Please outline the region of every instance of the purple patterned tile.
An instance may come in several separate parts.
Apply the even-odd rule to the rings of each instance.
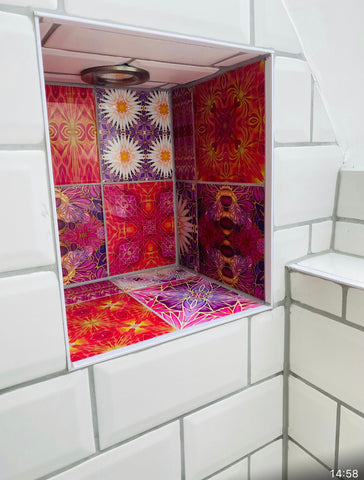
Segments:
[[[199,253],[198,248],[197,223],[197,204],[196,183],[178,182],[176,184],[177,198],[177,211],[178,229],[179,251],[180,264],[197,271],[199,263],[198,258]]]

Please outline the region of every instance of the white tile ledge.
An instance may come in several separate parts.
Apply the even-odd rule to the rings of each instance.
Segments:
[[[356,288],[364,289],[364,258],[354,256],[335,252],[330,252],[322,255],[318,255],[307,258],[296,263],[292,263],[287,265],[290,270],[308,274]]]

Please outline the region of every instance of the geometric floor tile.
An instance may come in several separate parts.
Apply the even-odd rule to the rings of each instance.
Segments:
[[[109,280],[73,287],[64,289],[65,301],[66,305],[69,305],[108,296],[119,293],[121,293],[119,288],[110,281]]]

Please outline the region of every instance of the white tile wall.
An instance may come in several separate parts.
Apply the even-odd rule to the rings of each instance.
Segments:
[[[66,367],[65,346],[58,282],[56,275],[51,272],[40,272],[27,275],[0,278],[0,324],[1,328],[0,343],[0,389],[59,371]]]
[[[338,216],[364,220],[364,171],[354,170],[341,170],[340,175],[340,189],[337,213]]]
[[[284,334],[284,308],[280,307],[270,311],[268,311],[252,317],[251,322],[251,381],[255,382],[272,374],[277,373],[283,370]]]
[[[51,478],[55,480],[147,480],[181,480],[180,440],[179,423],[175,422],[144,435],[132,441],[98,456],[66,472]]]
[[[323,222],[313,223],[311,233],[311,249],[312,253],[316,253],[324,251],[329,249],[331,244],[332,226],[332,221],[325,221]]]
[[[323,310],[338,316],[341,316],[342,312],[342,287],[337,284],[311,275],[307,275],[295,272],[291,272],[291,295],[293,299],[316,308]]]
[[[364,370],[362,366],[364,362],[364,333],[348,326],[296,306],[292,306],[291,313],[291,370],[317,386],[359,410],[364,412]]]
[[[267,443],[282,433],[282,377],[279,376],[244,391],[186,417],[184,421],[185,455],[186,480],[199,480],[250,452],[263,444]]]
[[[216,0],[201,0],[197,2],[190,0],[182,2],[173,2],[173,8],[167,6],[164,0],[155,0],[152,5],[146,0],[135,0],[131,3],[127,0],[91,0],[64,0],[65,9],[68,14],[97,19],[101,19],[114,22],[172,32],[178,32],[184,34],[236,42],[241,43],[250,43],[250,8],[249,0],[232,0],[227,3],[222,3]]]
[[[1,241],[2,247],[0,253],[0,272],[52,264],[55,260],[49,200],[47,191],[46,162],[43,152],[37,151],[0,151],[0,197],[2,205],[6,205],[1,214],[3,235]]]
[[[278,440],[260,450],[251,456],[251,471],[250,476],[251,480],[282,480],[282,441]]]
[[[34,28],[30,18],[24,16],[0,12],[0,51],[2,75],[0,94],[1,113],[0,118],[0,144],[36,144],[42,141],[44,132],[38,68],[36,52]],[[15,3],[12,1],[4,3]]]
[[[350,411],[346,408],[342,407],[341,412],[339,446],[339,456],[338,463],[340,468],[354,469],[355,468],[359,469],[361,475],[363,474],[363,470],[364,465],[363,461],[364,441],[364,418]]]
[[[321,97],[321,95],[316,83],[315,83],[314,87],[313,110],[313,123],[312,140],[315,142],[335,142],[335,134],[332,125]]]
[[[326,480],[331,477],[329,471],[323,467],[323,466],[294,443],[290,441],[288,444],[288,476],[289,480],[306,480],[310,479],[321,480]]]
[[[346,320],[356,323],[364,327],[364,290],[358,289],[348,288],[347,300],[346,315]]]
[[[350,222],[337,221],[336,224],[335,235],[334,248],[339,251],[351,254],[359,255],[364,257],[364,225]]]
[[[210,480],[248,480],[248,459],[241,460],[243,461],[238,462],[231,467],[216,475],[210,477]]]
[[[101,448],[106,447],[175,417],[183,413],[245,386],[247,382],[247,320],[242,320],[222,326],[141,352],[94,366]]]
[[[95,449],[90,406],[88,375],[86,371],[81,371],[60,377],[11,392],[3,394],[0,398],[0,442],[1,480],[26,480],[38,478],[60,468],[64,467],[93,453]]]
[[[24,6],[29,7],[29,6],[37,8],[42,7],[40,8],[55,9],[57,8],[57,0],[1,0],[1,3],[5,5],[20,6]]]
[[[311,97],[311,76],[309,68],[306,62],[298,59],[279,57],[275,57],[275,77],[273,101],[275,116],[275,129],[274,134],[276,142],[304,142],[310,140]]]
[[[285,265],[293,260],[304,256],[308,254],[309,232],[309,226],[301,226],[293,228],[281,230],[274,233],[273,246],[274,244],[273,265],[273,293],[274,303],[284,299],[285,293]]]
[[[335,456],[335,443],[337,403],[313,389],[294,377],[290,377],[289,386],[289,435],[312,454],[327,465],[333,467]]]
[[[275,164],[274,175],[275,179],[274,190],[274,224],[278,226],[331,216],[333,212],[337,176],[342,159],[342,154],[337,146],[310,146],[308,147],[284,147],[275,149]]]
[[[301,46],[292,24],[283,5],[282,0],[254,0],[255,32],[255,45],[273,48],[279,51],[285,51],[293,53],[297,53],[301,52]]]

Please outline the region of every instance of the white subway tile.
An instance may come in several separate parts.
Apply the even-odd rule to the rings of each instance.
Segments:
[[[275,149],[274,190],[274,225],[279,226],[331,216],[333,212],[337,177],[342,158],[342,154],[337,146],[309,146],[307,147],[284,147]]]
[[[38,64],[36,52],[34,28],[31,19],[25,16],[8,13],[0,12],[0,51],[2,74],[2,86],[0,93],[1,114],[0,119],[0,144],[36,144],[42,141],[44,132]]]
[[[291,21],[283,5],[282,0],[254,0],[255,45],[273,48],[279,51],[284,51],[294,53],[301,53],[301,46]]]
[[[250,480],[282,480],[282,441],[278,440],[260,450],[251,456],[251,467]]]
[[[322,389],[359,410],[364,411],[364,370],[362,366],[364,362],[364,332],[358,330],[330,319],[324,316],[316,314],[297,306],[292,306],[291,313],[291,370]]]
[[[37,151],[0,151],[0,197],[2,205],[7,205],[2,210],[2,247],[0,253],[0,272],[52,264],[55,260],[49,200],[47,191],[46,162],[43,152]]]
[[[185,456],[186,480],[198,480],[233,462],[243,456],[279,436],[282,431],[282,377],[279,376],[205,408],[186,417],[184,421]]]
[[[309,226],[301,226],[292,228],[280,230],[274,233],[274,239],[273,243],[274,247],[273,264],[273,291],[274,303],[283,300],[285,295],[285,265],[290,262],[296,259],[304,256],[308,254],[309,234]]]
[[[167,6],[164,0],[155,0],[152,4],[147,0],[136,0],[132,2],[125,0],[77,0],[65,0],[64,3],[66,12],[72,15],[105,20],[125,24],[165,31],[210,38],[249,44],[250,38],[250,5],[249,0],[233,0],[223,3],[217,1],[203,0],[196,2],[192,0],[187,0],[183,2],[173,2],[173,8]]]
[[[57,7],[57,0],[1,0],[1,3],[4,4],[8,5],[9,4],[13,6],[21,6],[39,8],[56,9]]]
[[[179,423],[175,422],[141,436],[134,440],[91,459],[80,465],[52,478],[52,480],[118,480],[122,479],[129,480],[181,480],[180,438]]]
[[[341,170],[340,175],[340,183],[339,198],[337,212],[337,216],[363,220],[364,220],[364,171],[352,170]]]
[[[336,223],[334,248],[338,251],[361,256],[364,256],[364,225],[350,222],[338,221]]]
[[[348,288],[347,300],[346,315],[346,320],[356,323],[364,327],[364,290],[360,289]]]
[[[27,381],[62,370],[66,367],[65,344],[60,301],[60,293],[56,275],[51,272],[40,272],[31,274],[0,278],[0,323],[2,332],[0,336],[0,389]]]
[[[339,457],[338,462],[339,468],[358,469],[360,474],[364,474],[362,470],[364,466],[363,460],[364,442],[364,418],[350,411],[346,408],[342,407],[341,410],[339,443]]]
[[[249,460],[245,459],[235,464],[231,467],[216,475],[210,477],[210,480],[248,480],[248,461]]]
[[[335,402],[294,377],[290,377],[289,384],[289,435],[312,454],[327,465],[334,466],[335,452],[336,419],[337,405]]]
[[[81,371],[53,379],[4,394],[0,397],[0,442],[1,476],[2,480],[26,480],[38,478],[90,455],[95,451],[89,393],[88,376],[86,371]]]
[[[139,433],[243,387],[247,382],[247,320],[242,320],[161,345],[155,348],[94,366],[100,438],[102,448]]]
[[[312,140],[315,142],[335,142],[335,134],[330,120],[323,102],[318,88],[316,84],[314,86],[313,111],[313,125]]]
[[[292,272],[290,276],[291,282],[291,295],[293,299],[316,308],[323,310],[338,316],[341,316],[342,312],[342,287],[335,283],[310,275]]]
[[[298,59],[280,57],[276,57],[275,62],[275,79],[273,100],[274,104],[274,113],[275,121],[274,134],[276,142],[304,142],[310,140],[311,97],[311,76],[309,68],[306,62]]]
[[[329,249],[331,244],[332,226],[332,221],[331,220],[312,224],[311,245],[311,249],[312,253],[316,253],[324,251]]]
[[[255,382],[268,376],[283,370],[284,336],[284,307],[279,308],[256,315],[251,320],[251,381]]]
[[[288,442],[288,480],[306,480],[310,479],[319,480],[326,480],[331,477],[329,471],[307,453],[291,441]]]

